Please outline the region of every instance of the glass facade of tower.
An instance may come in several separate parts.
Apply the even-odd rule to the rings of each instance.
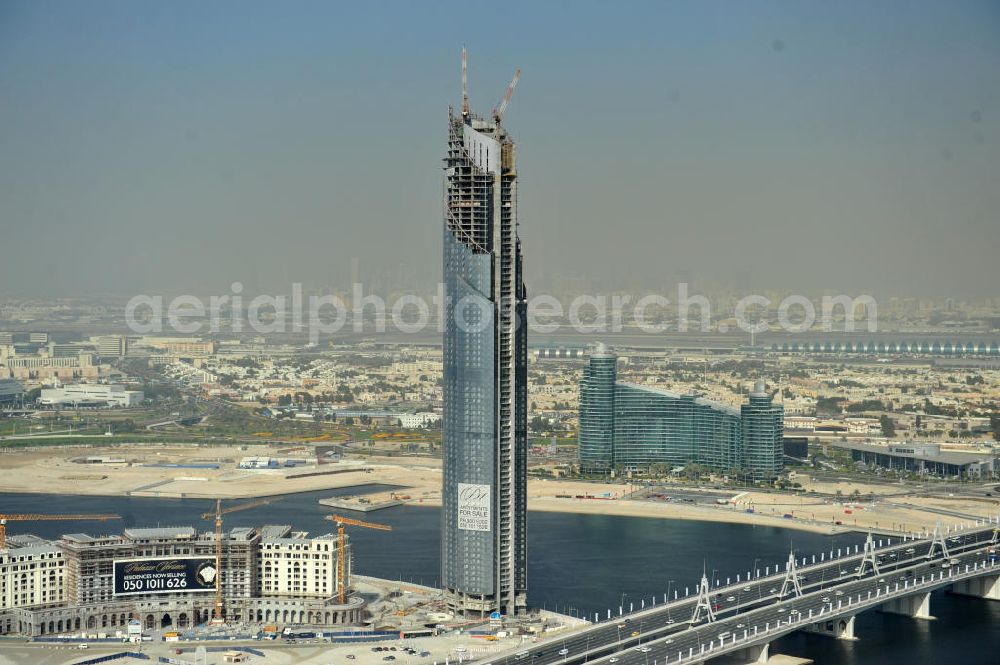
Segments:
[[[614,457],[616,465],[628,467],[646,467],[652,464],[683,465],[689,463],[702,464],[721,471],[741,469],[742,445],[739,412],[723,405],[714,403],[692,394],[683,395],[620,382],[616,385],[614,416]]]
[[[749,402],[741,406],[741,414],[747,467],[753,477],[765,479],[775,477],[781,472],[783,465],[783,405],[773,403],[762,382],[758,382],[749,398]]]
[[[598,351],[590,356],[590,362],[584,368],[580,391],[579,445],[580,459],[585,461],[589,470],[599,472],[613,468],[614,404],[617,359],[615,355],[607,353],[602,346]]]
[[[446,159],[443,246],[446,317],[443,344],[444,370],[442,556],[442,582],[451,610],[464,614],[515,613],[526,607],[527,336],[526,324],[526,292],[522,281],[521,248],[517,234],[515,146],[499,123],[466,114],[449,117],[448,151]]]
[[[614,468],[627,469],[647,468],[653,465],[678,466],[697,463],[721,472],[747,472],[756,480],[765,480],[781,473],[783,458],[783,407],[773,404],[761,383],[751,396],[750,403],[738,409],[710,401],[692,393],[683,395],[616,380],[616,357],[601,348],[592,356],[584,370],[580,390],[580,411],[579,458],[582,471],[600,473]]]

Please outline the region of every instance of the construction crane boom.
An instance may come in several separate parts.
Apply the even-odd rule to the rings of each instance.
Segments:
[[[215,591],[215,604],[213,614],[213,621],[222,623],[224,614],[224,604],[221,585],[222,571],[222,529],[223,523],[222,516],[228,514],[269,504],[271,500],[267,499],[240,504],[223,509],[221,507],[221,499],[217,499],[215,512],[202,513],[201,519],[205,520],[214,518],[215,522],[216,560]]]
[[[521,75],[521,70],[517,69],[498,107],[494,108],[493,113],[494,120],[499,124],[506,109],[512,97],[515,88]]]
[[[0,514],[0,549],[6,548],[6,524],[10,521],[106,521],[116,519],[121,519],[121,516],[116,514]]]
[[[387,525],[373,523],[337,515],[326,515],[325,519],[335,522],[338,528],[337,575],[338,601],[341,605],[346,604],[345,571],[345,525],[349,525],[384,531],[392,531],[392,527]]]
[[[462,114],[463,118],[467,117],[469,114],[468,91],[467,86],[467,51],[465,46],[463,44],[462,55]]]
[[[217,499],[217,506],[216,511],[208,512],[201,515],[201,519],[211,519],[215,517],[232,513],[269,504],[272,500],[263,500],[241,504],[224,509],[220,509],[221,500]]]
[[[339,524],[358,526],[377,530],[392,531],[392,526],[368,522],[351,518],[335,515],[332,516],[326,516],[326,519],[333,521]]]

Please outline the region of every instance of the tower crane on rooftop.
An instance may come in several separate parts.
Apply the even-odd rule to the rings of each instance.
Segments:
[[[337,515],[326,515],[325,519],[335,522],[338,528],[337,574],[338,601],[342,606],[346,601],[345,574],[345,525],[358,526],[377,530],[388,531],[392,530],[391,526],[368,522]]]
[[[504,95],[498,106],[493,109],[493,117],[496,123],[499,125],[506,108],[511,100],[513,93],[521,75],[521,69],[517,69],[509,85],[506,90]]]
[[[4,549],[7,547],[6,536],[6,524],[10,521],[106,521],[116,519],[121,519],[121,516],[116,514],[0,514],[0,549]]]
[[[468,99],[467,76],[467,51],[465,46],[463,44],[462,55],[462,114],[463,118],[467,118],[470,112]]]
[[[221,509],[221,499],[216,499],[216,511],[203,513],[200,518],[204,520],[215,518],[216,562],[215,589],[215,603],[213,613],[213,623],[223,623],[224,605],[221,582],[222,574],[222,531],[223,521],[222,516],[228,514],[261,506],[269,504],[271,501],[267,499],[240,504]]]

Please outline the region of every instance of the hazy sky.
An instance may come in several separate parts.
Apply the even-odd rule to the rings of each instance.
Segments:
[[[1000,1],[796,2],[148,2],[0,0],[0,294],[134,293],[152,290],[224,292],[235,279],[263,289],[282,290],[293,280],[316,285],[346,282],[352,257],[359,257],[362,277],[430,283],[440,272],[442,170],[448,103],[459,104],[461,44],[469,46],[473,108],[488,114],[518,66],[525,71],[504,120],[519,142],[521,232],[529,287],[583,277],[599,285],[658,287],[687,270],[696,279],[763,287],[1000,295]]]

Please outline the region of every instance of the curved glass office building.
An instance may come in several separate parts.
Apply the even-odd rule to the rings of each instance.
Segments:
[[[616,356],[600,345],[585,368],[580,388],[579,455],[581,469],[587,472],[604,472],[614,469],[638,469],[660,464],[672,466],[700,464],[721,472],[747,473],[757,481],[772,478],[781,473],[783,458],[783,407],[773,403],[762,382],[757,383],[748,403],[737,409],[705,399],[694,393],[680,394],[616,380]]]

